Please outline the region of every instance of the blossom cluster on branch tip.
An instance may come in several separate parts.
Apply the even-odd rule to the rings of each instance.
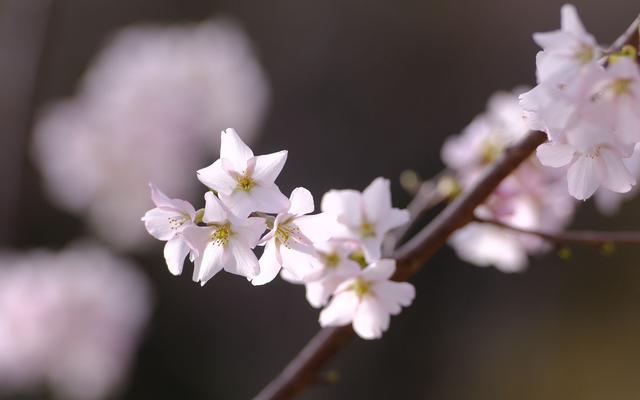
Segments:
[[[629,43],[621,49],[605,50],[584,27],[573,5],[563,5],[561,12],[561,30],[534,34],[534,40],[542,49],[536,56],[538,85],[520,97],[529,129],[545,131],[550,141],[538,147],[537,155],[542,164],[556,168],[568,166],[567,175],[569,193],[577,199],[584,200],[590,197],[601,187],[617,193],[627,193],[637,181],[626,164],[640,141],[640,68],[638,64],[638,49]]]
[[[390,281],[395,269],[395,260],[381,258],[381,245],[386,232],[408,222],[409,212],[392,207],[389,181],[378,177],[362,192],[351,190],[330,190],[322,199],[320,213],[314,214],[314,198],[307,189],[298,186],[287,199],[275,182],[286,161],[288,151],[256,156],[232,128],[221,133],[220,158],[209,166],[197,171],[197,178],[210,189],[205,194],[205,207],[198,210],[184,200],[169,198],[151,183],[151,197],[156,207],[148,211],[142,218],[148,232],[157,239],[165,241],[164,254],[169,271],[175,275],[181,274],[187,256],[194,263],[193,280],[203,285],[222,270],[246,277],[254,285],[262,285],[272,281],[279,274],[287,281],[305,285],[308,302],[315,307],[325,307],[320,316],[321,326],[340,326],[352,323],[357,335],[367,339],[379,338],[388,327],[390,318],[412,302],[415,293],[412,284]],[[253,250],[258,246],[265,247],[259,260]]]

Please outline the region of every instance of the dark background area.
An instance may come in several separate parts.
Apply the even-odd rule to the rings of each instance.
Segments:
[[[80,77],[111,33],[132,23],[201,21],[217,15],[231,15],[249,32],[272,87],[272,104],[254,150],[258,155],[287,147],[290,156],[279,183],[284,193],[302,184],[311,190],[317,201],[329,188],[363,188],[377,175],[393,179],[395,205],[404,206],[410,198],[400,188],[396,177],[408,167],[430,177],[442,168],[439,152],[445,136],[457,133],[479,112],[492,92],[534,82],[536,48],[530,34],[558,28],[561,1],[494,0],[490,1],[412,0],[408,1],[294,0],[251,1],[157,0],[24,0],[0,0],[1,85],[0,94],[0,237],[2,246],[25,248],[36,246],[57,248],[86,233],[82,222],[48,204],[37,172],[28,159],[28,139],[35,110],[49,102],[73,94]],[[316,387],[302,398],[318,399],[630,399],[640,394],[640,249],[627,248],[605,257],[595,249],[574,248],[574,257],[567,262],[552,254],[533,260],[528,272],[513,275],[461,263],[447,247],[412,280],[418,292],[414,304],[392,320],[391,328],[380,341],[355,340],[331,365],[341,376],[337,385]],[[318,330],[317,313],[304,299],[304,288],[279,281],[256,289],[240,277],[221,274],[201,289],[190,281],[190,272],[176,279],[165,270],[160,242],[151,254],[138,257],[155,287],[156,309],[123,399],[246,399],[257,393]],[[640,11],[637,1],[575,1],[587,29],[605,44],[616,39]],[[626,204],[618,217],[599,217],[589,201],[579,211],[573,226],[580,228],[637,229],[640,211],[637,201]],[[47,19],[37,12],[50,9],[35,86],[19,86],[34,66],[28,44],[39,43],[38,25]],[[19,24],[8,12],[20,4],[33,10],[20,15],[32,22]]]

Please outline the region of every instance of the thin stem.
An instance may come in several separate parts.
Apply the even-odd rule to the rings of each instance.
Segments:
[[[507,176],[532,154],[536,147],[546,141],[546,136],[543,132],[532,131],[513,146],[506,149],[501,157],[470,190],[461,195],[413,238],[397,250],[394,255],[397,261],[397,269],[394,279],[402,281],[407,279],[418,271],[445,243],[451,233],[473,220],[473,212],[476,207],[485,201],[502,180]],[[253,400],[280,400],[291,399],[316,382],[320,371],[350,340],[353,335],[351,326],[335,328],[324,328],[317,334],[275,379],[256,396]]]
[[[490,224],[519,233],[539,237],[551,243],[560,244],[579,244],[595,246],[600,246],[608,244],[640,244],[640,232],[636,231],[611,231],[607,232],[601,231],[567,231],[555,233],[520,228],[495,220],[478,218],[474,218],[475,222]]]

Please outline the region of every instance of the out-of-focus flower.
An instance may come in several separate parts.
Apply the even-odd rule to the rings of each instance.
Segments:
[[[415,289],[410,283],[389,281],[395,270],[395,260],[381,259],[361,271],[357,277],[346,280],[337,287],[329,304],[320,313],[319,321],[321,326],[340,326],[352,323],[355,331],[359,336],[365,339],[379,339],[388,328],[390,321],[390,315],[398,315],[402,308],[410,305],[415,295]]]
[[[183,200],[177,199],[170,199],[156,187],[152,184],[150,184],[152,200],[157,207],[146,212],[142,219],[148,232],[157,239],[162,240],[167,242],[164,248],[164,257],[170,272],[174,275],[180,275],[182,271],[185,258],[189,254],[190,250],[189,246],[182,234],[185,228],[193,225],[196,217],[196,212],[193,206],[189,203]]]
[[[110,396],[124,381],[142,330],[148,319],[150,310],[150,293],[148,283],[130,262],[116,257],[98,247],[79,243],[57,254],[47,251],[33,251],[21,254],[4,252],[0,254],[0,391],[5,393],[48,389],[60,398],[76,400],[97,400]]]
[[[518,228],[554,232],[561,230],[571,219],[575,205],[574,201],[567,193],[565,180],[559,171],[543,167],[533,155],[500,184],[486,202],[475,210],[475,214],[481,218],[498,221]],[[446,165],[454,171],[457,179],[464,189],[473,185],[482,174],[499,156],[506,147],[526,134],[527,128],[523,120],[523,114],[518,105],[518,95],[522,89],[518,89],[512,93],[498,93],[491,97],[487,111],[474,119],[461,135],[449,138],[443,148],[442,157]],[[510,272],[522,270],[528,263],[527,255],[545,250],[549,247],[539,238],[520,234],[488,224],[472,223],[453,233],[449,242],[461,259],[480,266],[494,265],[500,270]]]
[[[205,195],[206,203],[202,220],[208,226],[188,226],[183,232],[184,237],[195,255],[194,264],[193,280],[203,285],[222,269],[251,279],[259,273],[259,264],[257,258],[252,250],[257,244],[266,227],[265,220],[259,217],[239,218],[229,211],[212,192],[208,191]]]
[[[212,134],[232,125],[240,129],[247,141],[256,136],[267,104],[268,89],[264,74],[257,62],[249,41],[244,32],[235,24],[227,20],[217,20],[196,25],[179,27],[158,27],[151,26],[127,28],[115,36],[110,46],[102,52],[83,80],[78,93],[74,98],[53,105],[44,113],[36,126],[33,147],[34,160],[41,170],[48,193],[60,207],[87,218],[96,232],[113,244],[125,249],[139,249],[148,239],[142,225],[136,222],[148,207],[146,183],[152,181],[170,193],[180,193],[187,198],[194,198],[198,187],[196,182],[187,178],[205,161],[218,142]]]
[[[289,203],[274,181],[280,173],[286,161],[287,151],[285,150],[270,154],[258,156],[254,156],[253,152],[240,138],[234,129],[230,128],[221,132],[220,158],[208,167],[198,170],[197,175],[201,182],[217,192],[220,199],[228,209],[239,217],[245,217],[254,211],[270,213],[278,213],[288,209]]]
[[[273,223],[273,229],[262,238],[261,243],[266,246],[260,260],[260,274],[251,281],[255,285],[262,285],[272,281],[283,267],[287,272],[289,280],[296,281],[303,280],[315,269],[321,268],[320,257],[313,244],[327,241],[331,235],[332,222],[325,213],[321,213],[313,215],[306,215],[314,212],[314,203],[312,195],[307,189],[300,187],[293,190],[289,198],[290,208],[284,213],[278,214]]]
[[[610,191],[598,191],[595,195],[595,204],[600,212],[607,215],[613,215],[618,212],[623,202],[634,198],[638,193],[638,187],[636,184],[629,192],[622,194]],[[637,180],[640,179],[640,144],[636,144],[632,157],[623,160],[626,167]]]
[[[362,193],[355,190],[331,190],[324,195],[321,204],[322,211],[331,215],[338,221],[332,238],[347,240],[356,240],[360,242],[368,261],[374,261],[380,259],[381,249],[381,244],[385,234],[392,229],[402,225],[410,220],[408,210],[403,210],[392,207],[390,185],[389,180],[379,177],[374,180]]]

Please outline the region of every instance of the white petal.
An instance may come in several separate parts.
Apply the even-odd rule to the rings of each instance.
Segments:
[[[395,260],[391,259],[381,259],[371,264],[366,268],[362,272],[362,276],[364,280],[371,281],[375,281],[388,280],[394,273],[396,268],[396,264]]]
[[[569,194],[579,200],[584,200],[590,197],[596,191],[600,184],[600,183],[596,169],[596,161],[589,157],[583,156],[579,156],[569,169],[567,174],[568,188]]]
[[[227,221],[227,213],[220,201],[214,194],[213,192],[209,191],[205,193],[205,208],[203,218],[204,223],[221,223]]]
[[[193,206],[188,202],[184,200],[178,199],[171,199],[167,196],[154,185],[150,182],[149,184],[151,192],[151,196],[152,200],[157,207],[168,208],[174,209],[191,217],[192,220],[195,215],[195,210]]]
[[[319,322],[322,327],[333,326],[340,326],[348,324],[352,321],[359,304],[359,297],[352,291],[345,291],[334,296],[332,300],[325,309],[322,310],[319,317]]]
[[[169,219],[177,217],[182,219],[183,215],[171,209],[155,208],[146,212],[142,219],[144,221],[145,227],[150,234],[157,239],[166,241],[174,237],[179,232],[169,223]]]
[[[377,236],[375,237],[365,237],[360,239],[361,245],[367,261],[374,261],[379,260],[381,256],[381,252],[382,238]]]
[[[574,34],[578,36],[585,36],[589,35],[582,23],[580,19],[576,9],[574,5],[568,4],[564,4],[561,9],[561,26],[563,31],[569,32]]]
[[[229,258],[225,246],[211,242],[205,247],[202,256],[198,259],[199,263],[199,273],[197,280],[203,285],[221,270],[227,264]]]
[[[608,149],[600,149],[600,161],[597,165],[601,180],[601,185],[612,191],[619,193],[625,193],[631,190],[632,186],[636,183],[635,179],[624,164],[621,158],[612,151]]]
[[[241,139],[232,127],[221,133],[221,143],[220,158],[225,158],[232,162],[236,168],[236,171],[243,171],[246,167],[247,161],[254,156],[252,151]]]
[[[252,285],[263,285],[272,281],[277,275],[281,268],[281,265],[276,254],[277,250],[276,245],[274,240],[267,242],[263,253],[259,260],[260,273],[252,279]]]
[[[193,225],[186,228],[182,233],[183,238],[192,251],[195,257],[199,257],[203,253],[205,248],[209,242],[212,229],[208,227],[202,227]]]
[[[248,247],[252,249],[256,246],[262,234],[266,229],[265,219],[258,217],[250,217],[238,224],[233,224],[231,228],[233,232],[237,235],[237,239],[243,243]]]
[[[290,207],[289,199],[283,194],[281,192],[276,184],[266,187],[257,185],[251,189],[251,195],[253,196],[255,207],[255,211],[259,211],[269,213],[281,213],[286,211]]]
[[[363,192],[362,195],[366,215],[370,222],[374,222],[384,218],[391,208],[391,199],[390,184],[389,180],[378,176]]]
[[[250,248],[243,243],[237,240],[230,240],[228,244],[228,249],[230,253],[230,257],[229,261],[225,266],[225,270],[231,273],[247,277],[249,279],[253,279],[260,271],[258,259]]]
[[[258,182],[266,186],[274,183],[281,171],[286,161],[288,152],[285,150],[255,157],[255,165],[252,176]]]
[[[404,209],[391,208],[385,216],[376,223],[376,227],[378,235],[383,235],[390,230],[396,228],[405,224],[409,221],[410,217],[409,210]]]
[[[258,211],[254,197],[252,193],[255,188],[249,192],[242,190],[235,190],[229,195],[222,193],[219,194],[221,202],[238,218],[245,218],[253,212]]]
[[[321,213],[313,215],[306,215],[295,219],[292,223],[298,227],[301,233],[313,243],[327,242],[332,237],[336,223],[332,217],[326,213]]]
[[[283,268],[289,271],[293,276],[294,280],[300,281],[305,280],[306,277],[316,269],[321,267],[321,262],[315,257],[307,252],[297,250],[302,246],[296,243],[291,244],[299,247],[297,248],[293,248],[283,245],[281,245],[279,249]]]
[[[290,199],[290,207],[287,213],[299,216],[312,213],[314,210],[314,202],[312,194],[306,189],[302,187],[298,187],[291,192]]]
[[[214,163],[207,167],[197,171],[197,177],[199,181],[209,188],[223,194],[231,194],[237,185],[236,181],[223,167],[223,160],[218,158]]]
[[[373,285],[372,290],[382,306],[392,315],[397,315],[401,310],[401,306],[407,307],[411,304],[415,296],[415,287],[409,283],[405,282],[382,281]]]
[[[555,168],[564,166],[570,163],[574,155],[574,149],[571,145],[551,141],[538,146],[536,152],[539,162],[546,166]]]
[[[361,337],[365,339],[376,339],[381,337],[383,332],[387,330],[390,322],[390,314],[378,303],[374,297],[370,296],[365,296],[358,307],[353,320],[353,327],[355,332]]]
[[[361,224],[362,216],[362,194],[353,190],[331,190],[323,196],[321,203],[321,210],[335,216],[339,222],[351,226],[358,226]]]
[[[170,272],[174,275],[180,275],[183,269],[184,261],[190,250],[189,246],[183,237],[178,236],[166,242],[164,249],[164,257]]]

